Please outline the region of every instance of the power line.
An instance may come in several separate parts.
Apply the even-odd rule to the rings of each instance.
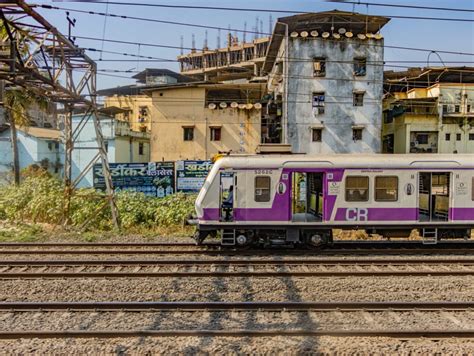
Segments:
[[[123,15],[108,13],[74,9],[58,7],[49,5],[38,5],[46,9],[61,10],[92,15],[105,16],[116,18],[133,20],[174,25],[209,29],[222,30],[232,32],[248,33],[253,34],[257,33],[257,34],[270,36],[273,34],[267,33],[263,33],[259,31],[246,30],[231,28],[227,28],[215,26],[196,24],[174,21],[154,19],[155,18],[149,18]],[[427,17],[417,16],[411,16],[392,15],[384,17],[417,20],[432,20],[441,21],[464,22],[474,22],[474,19],[450,18]],[[332,22],[332,24],[338,24],[339,22]],[[346,24],[346,22],[340,22],[342,24]],[[381,17],[385,15],[377,15]]]
[[[400,8],[419,9],[430,10],[441,11],[464,12],[474,12],[474,9],[451,8],[443,7],[422,6],[416,5],[409,5],[393,4],[373,3],[357,1],[341,0],[327,0],[325,1],[346,4],[360,5],[380,7],[391,7]]]
[[[413,51],[430,52],[434,52],[446,54],[474,56],[474,53],[464,52],[459,52],[443,50],[419,48],[385,45],[369,44],[362,42],[356,42],[361,45],[387,48]],[[115,43],[125,44],[137,46],[138,45],[148,47],[164,48],[175,49],[182,49],[178,46],[166,45],[149,43],[126,41],[122,40],[108,39],[102,39],[94,37],[84,36],[75,36],[76,38],[81,39],[96,41],[101,41],[103,40],[108,42]],[[315,40],[319,40],[341,42],[337,40],[323,39],[317,38],[312,39]],[[190,50],[193,48],[183,48]],[[268,59],[272,57],[267,56]],[[348,41],[348,39],[345,40]]]
[[[206,10],[232,11],[247,12],[283,13],[300,14],[309,13],[306,11],[273,9],[251,8],[220,7],[212,6],[181,5],[160,4],[125,2],[116,2],[110,1],[106,3],[115,5],[124,6],[158,7],[159,8],[189,9]],[[440,7],[424,6],[408,5],[392,4],[370,3],[357,1],[335,0],[325,0],[331,2],[335,2],[343,4],[347,4],[371,6],[382,7],[389,7],[430,10],[439,11],[464,12],[474,12],[473,9],[452,8]],[[102,4],[107,4],[103,1],[91,0],[84,1],[76,0],[66,2],[82,2]]]

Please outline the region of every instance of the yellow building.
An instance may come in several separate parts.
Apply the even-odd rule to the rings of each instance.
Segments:
[[[137,84],[106,89],[98,91],[98,95],[105,97],[104,104],[105,112],[119,120],[128,122],[132,131],[145,132],[150,132],[151,128],[151,98],[143,94],[143,90],[156,87],[179,83],[183,83],[193,81],[189,78],[167,69],[146,69],[132,77],[137,80]]]
[[[382,128],[383,144],[383,152],[388,153],[474,153],[474,68],[431,68],[420,70],[415,74],[412,69],[407,77],[402,75],[409,72],[400,73],[398,78],[393,79],[394,73],[389,73],[390,79],[386,80],[388,92],[385,96],[383,104],[383,124]]]
[[[255,153],[257,147],[260,143],[261,119],[262,106],[259,102],[264,91],[264,84],[251,83],[241,84],[224,84],[184,83],[146,90],[152,101],[151,115],[152,119],[151,132],[151,161],[190,159],[209,159],[218,152],[244,153],[248,152]]]

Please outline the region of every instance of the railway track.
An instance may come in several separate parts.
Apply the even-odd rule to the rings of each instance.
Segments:
[[[192,259],[178,260],[41,260],[28,260],[0,261],[0,279],[22,278],[26,279],[43,278],[113,278],[136,277],[309,277],[348,276],[467,276],[474,275],[474,259],[439,259],[427,258],[407,259],[399,258],[343,259],[327,258],[272,260],[239,259],[229,260],[196,260]]]
[[[195,313],[204,312],[233,313],[238,312],[249,313],[334,313],[344,320],[346,315],[357,313],[403,313],[435,313],[453,321],[461,313],[469,313],[474,306],[474,302],[381,302],[377,303],[367,302],[210,302],[73,302],[66,303],[57,302],[1,302],[0,312],[18,316],[26,313],[27,321],[31,312],[36,316],[46,314],[46,320],[50,320],[48,315],[59,312],[67,320],[72,313],[94,313],[94,320],[98,315],[117,312],[124,317],[129,313],[148,313],[152,312],[180,313],[181,317],[183,312]],[[326,336],[349,337],[389,337],[402,339],[423,337],[432,338],[459,338],[474,337],[474,330],[467,325],[456,328],[433,329],[428,327],[410,328],[391,328],[373,327],[351,328],[343,327],[339,328],[319,326],[312,328],[296,328],[276,329],[271,327],[246,329],[230,328],[202,328],[196,327],[175,329],[163,328],[158,330],[153,328],[100,330],[91,328],[87,329],[45,330],[0,330],[0,338],[35,338],[98,337],[102,338],[123,337],[165,337],[194,336],[247,336],[251,337],[276,336]]]
[[[245,256],[257,256],[280,255],[306,256],[319,255],[323,256],[332,255],[373,255],[377,254],[392,255],[474,255],[474,241],[449,241],[441,242],[436,245],[424,245],[418,241],[399,241],[395,242],[379,241],[336,241],[333,246],[322,249],[286,248],[252,249],[245,249],[221,246],[217,243],[210,243],[198,246],[193,243],[168,243],[164,242],[138,243],[0,243],[0,255],[67,255],[71,254],[78,255],[191,255],[215,256],[217,255],[230,256],[240,255]]]

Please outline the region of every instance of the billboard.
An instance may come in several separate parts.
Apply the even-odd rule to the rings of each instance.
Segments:
[[[148,196],[159,197],[164,197],[174,193],[175,189],[174,174],[174,162],[152,162],[148,163],[110,163],[109,165],[113,184],[115,191],[125,190],[141,192]],[[100,163],[93,166],[94,188],[105,190],[105,180],[103,176],[102,167]]]
[[[209,172],[212,167],[212,163],[209,161],[187,160],[183,161],[177,161],[176,166],[176,175],[177,173],[176,183],[177,191],[187,193],[196,193],[200,190],[203,185],[206,178]]]

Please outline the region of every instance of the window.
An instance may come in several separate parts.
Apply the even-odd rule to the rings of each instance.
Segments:
[[[213,141],[220,141],[221,139],[221,128],[219,127],[211,127],[210,130],[210,140]]]
[[[450,133],[446,133],[445,135],[445,139],[446,141],[450,141],[451,135]]]
[[[474,141],[474,133],[469,133],[469,141]]]
[[[398,201],[398,177],[375,177],[375,201]]]
[[[316,77],[324,77],[326,74],[326,59],[324,58],[314,58],[313,63],[313,76]]]
[[[270,194],[271,178],[268,176],[258,176],[256,177],[255,178],[255,201],[258,202],[269,202],[270,200]]]
[[[459,113],[460,111],[460,105],[455,105],[454,107],[454,111],[455,113]]]
[[[417,134],[416,136],[416,140],[418,144],[428,144],[428,140],[429,136],[428,134]]]
[[[362,140],[362,133],[363,129],[361,128],[353,128],[352,133],[352,137],[354,141],[358,141]]]
[[[321,142],[322,140],[322,129],[318,129],[314,128],[312,130],[312,142]]]
[[[368,201],[369,191],[369,177],[361,176],[347,176],[345,184],[345,197],[346,201],[358,202],[359,201]]]
[[[109,146],[108,141],[104,141],[105,151],[108,152],[108,150]]]
[[[144,155],[144,143],[140,142],[138,145],[138,154],[140,155]]]
[[[357,76],[365,76],[366,74],[366,58],[355,58],[354,61],[354,75]]]
[[[353,106],[363,106],[363,102],[364,94],[363,92],[354,92],[353,95]]]
[[[314,92],[312,98],[312,106],[314,110],[317,114],[324,114],[325,104],[325,93],[323,92]]]
[[[194,137],[194,127],[183,127],[183,140],[186,141],[193,141]]]
[[[444,105],[443,104],[442,109],[443,114],[448,113],[448,105]]]
[[[461,141],[461,133],[457,133],[456,135],[456,139],[457,141]]]
[[[471,106],[469,103],[467,106],[466,112],[469,113],[471,110]]]

